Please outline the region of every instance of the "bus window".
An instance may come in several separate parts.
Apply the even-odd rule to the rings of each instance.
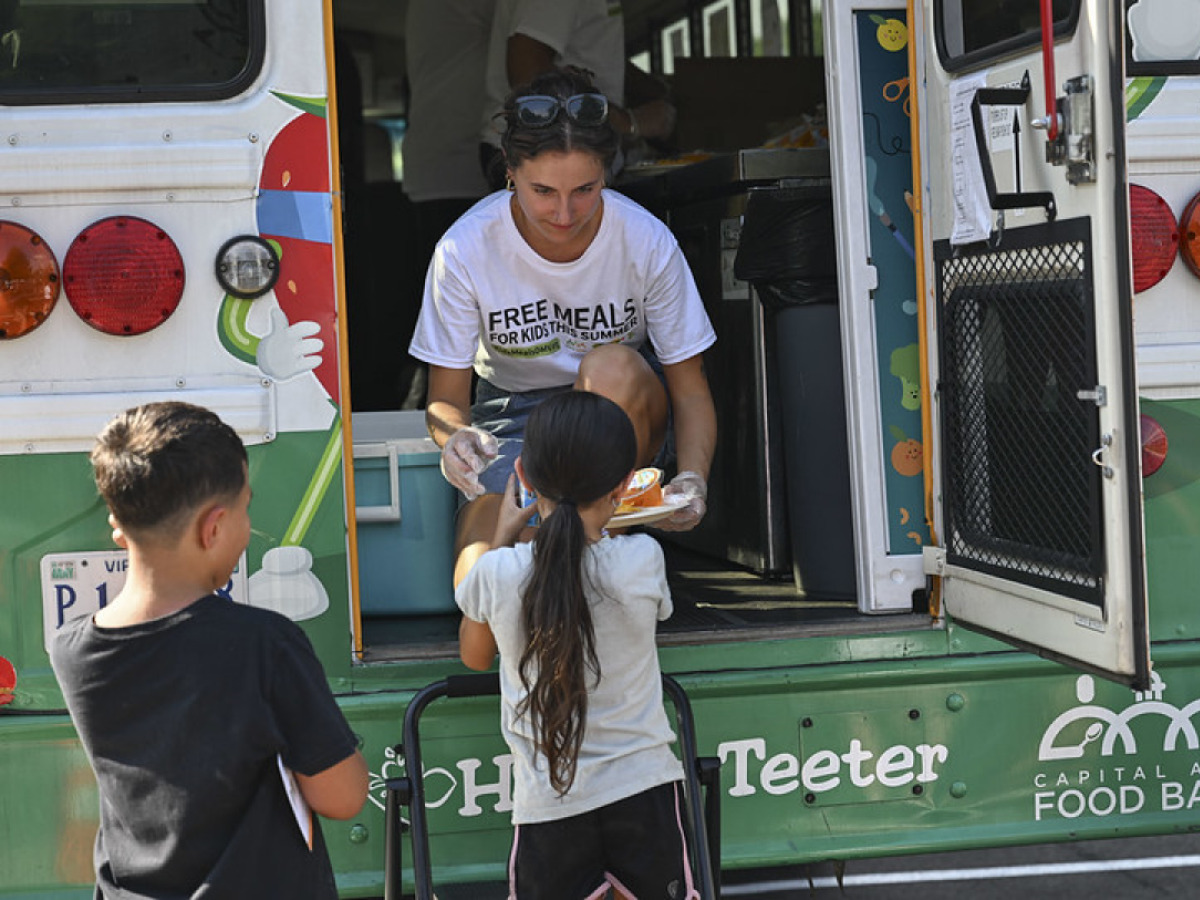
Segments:
[[[675,58],[691,56],[691,43],[687,18],[682,18],[662,29],[660,36],[663,61],[663,73],[669,75],[674,73]]]
[[[1193,16],[1180,16],[1178,5],[1161,0],[1126,0],[1127,73],[1131,75],[1175,75],[1200,73],[1200,19]]]
[[[788,4],[779,0],[754,0],[750,7],[750,22],[752,55],[774,57],[791,55],[789,35],[789,9]]]
[[[961,0],[937,0],[935,6],[938,52],[945,70],[954,72],[986,60],[994,59],[1040,41],[1040,3],[1036,0],[1003,0],[984,4]],[[1079,14],[1079,0],[1053,0],[1055,31],[1058,36],[1073,31]]]
[[[237,94],[254,79],[261,65],[264,43],[262,0],[128,0],[119,3],[100,0],[0,0],[0,104],[14,105],[216,99]]]
[[[703,9],[704,57],[730,57],[736,55],[736,27],[732,0],[717,0],[717,2],[707,4]]]

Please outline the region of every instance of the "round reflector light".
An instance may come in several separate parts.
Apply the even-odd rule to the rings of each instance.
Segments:
[[[1148,477],[1158,471],[1165,461],[1168,451],[1168,441],[1166,433],[1158,421],[1146,414],[1140,414],[1141,455],[1142,475]]]
[[[1200,277],[1200,194],[1196,194],[1187,205],[1180,220],[1180,254],[1188,268],[1196,275]]]
[[[273,246],[267,240],[255,235],[242,235],[229,240],[218,251],[216,262],[216,276],[223,289],[232,296],[243,299],[254,299],[268,292],[273,287],[279,276],[279,258]]]
[[[1169,206],[1163,198],[1153,191],[1140,185],[1130,184],[1130,199],[1134,292],[1139,293],[1158,283],[1168,273],[1177,255],[1179,239],[1178,224]]]
[[[6,221],[0,221],[0,340],[20,337],[36,328],[49,316],[59,297],[60,275],[58,263],[52,252],[39,235],[24,226]]]
[[[124,336],[140,335],[157,327],[172,315],[180,302],[184,286],[184,266],[178,247],[164,231],[150,222],[134,217],[119,216],[104,219],[90,225],[79,234],[68,250],[63,267],[64,289],[69,302],[83,320],[102,332]]]

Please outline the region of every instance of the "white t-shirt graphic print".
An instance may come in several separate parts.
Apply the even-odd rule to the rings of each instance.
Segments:
[[[509,192],[503,190],[483,199],[449,229],[436,250],[427,275],[424,302],[409,352],[426,363],[451,368],[474,367],[480,376],[507,391],[522,391],[572,384],[583,356],[596,345],[622,342],[636,349],[649,339],[660,361],[669,366],[701,353],[715,341],[714,332],[685,259],[669,229],[652,214],[619,193],[604,190],[601,227],[581,258],[564,264],[547,261],[528,245],[513,222]]]

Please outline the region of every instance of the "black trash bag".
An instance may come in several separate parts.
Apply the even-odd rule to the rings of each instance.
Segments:
[[[734,263],[734,276],[754,285],[765,306],[771,308],[810,304],[837,302],[837,280],[836,247],[832,200],[826,188],[815,189],[802,187],[751,192],[744,215],[738,251]]]
[[[757,295],[766,310],[773,312],[789,307],[818,304],[836,304],[838,300],[838,292],[836,279],[832,278],[822,279],[797,279],[779,282],[758,282],[754,284]]]

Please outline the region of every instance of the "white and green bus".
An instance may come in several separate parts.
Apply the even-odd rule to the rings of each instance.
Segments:
[[[706,522],[685,538],[663,534],[677,613],[659,627],[660,662],[689,692],[702,754],[720,759],[720,864],[727,877],[760,867],[978,847],[1195,830],[1200,777],[1200,415],[1200,17],[1164,0],[911,0],[624,0],[628,60],[669,90],[679,114],[672,139],[636,150],[614,185],[665,218],[687,255],[719,335],[705,362],[721,425]],[[371,799],[357,819],[325,826],[342,896],[383,894],[385,782],[403,772],[401,718],[423,685],[461,672],[449,565],[455,499],[423,427],[419,378],[404,356],[424,269],[403,178],[405,0],[0,0],[0,887],[0,897],[90,897],[97,790],[49,666],[46,646],[62,623],[95,611],[119,588],[125,568],[91,481],[87,450],[110,415],[143,401],[177,397],[213,408],[249,446],[254,533],[227,595],[293,617],[309,634],[374,774]],[[502,880],[509,837],[510,765],[490,700],[437,704],[426,714],[423,775],[435,873],[440,884]]]

